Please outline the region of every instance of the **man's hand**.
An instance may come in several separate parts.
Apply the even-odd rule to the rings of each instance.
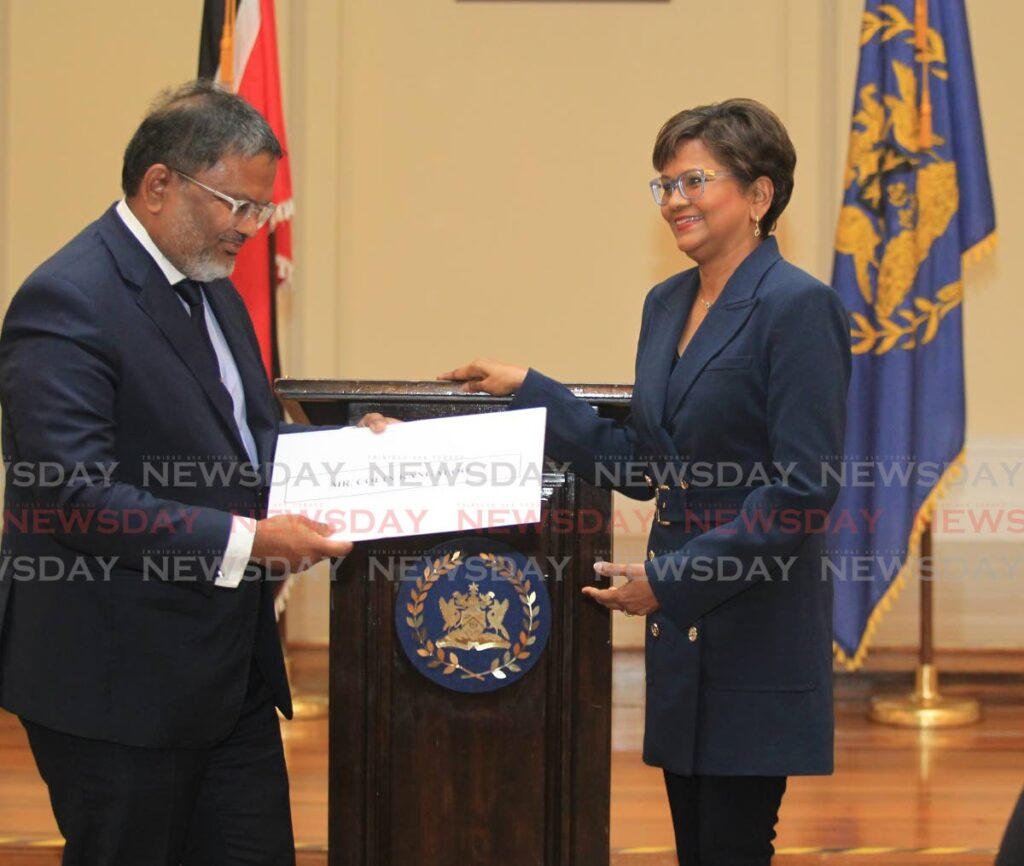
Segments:
[[[358,427],[368,427],[375,433],[381,433],[385,431],[389,425],[403,423],[398,419],[387,417],[379,413],[368,413],[362,417],[356,425]]]
[[[251,560],[270,567],[273,573],[280,575],[304,571],[325,558],[342,557],[352,551],[352,542],[327,540],[334,530],[329,524],[319,523],[301,515],[284,514],[257,521]]]
[[[471,363],[439,375],[436,379],[460,381],[465,383],[461,390],[465,392],[485,392],[495,396],[508,396],[520,388],[528,372],[528,368],[486,359],[477,359]]]

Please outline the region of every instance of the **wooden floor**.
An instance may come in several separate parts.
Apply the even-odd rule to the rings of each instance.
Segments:
[[[1010,673],[954,679],[943,687],[950,694],[972,694],[983,699],[984,721],[973,727],[936,732],[898,730],[868,723],[863,713],[869,690],[879,688],[879,680],[840,679],[837,685],[837,770],[832,777],[791,778],[780,816],[776,863],[780,866],[892,866],[938,864],[946,866],[991,866],[1007,817],[1024,782],[1024,680]],[[60,839],[19,722],[0,711],[0,865],[8,866],[48,866],[59,863]],[[674,863],[671,828],[659,771],[644,766],[635,751],[620,751],[613,754],[611,835],[614,866],[667,866]],[[300,866],[326,864],[326,721],[285,722],[284,728]],[[318,688],[324,681],[322,653],[294,653],[297,689]],[[901,690],[908,679],[895,673],[881,679],[881,688]]]

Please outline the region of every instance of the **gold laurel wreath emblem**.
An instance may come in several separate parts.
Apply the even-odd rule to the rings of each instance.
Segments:
[[[881,355],[893,350],[912,350],[934,340],[945,317],[963,302],[962,284],[958,279],[939,289],[933,297],[914,297],[912,291],[919,269],[931,253],[933,245],[944,236],[960,205],[956,162],[941,158],[937,150],[947,139],[934,130],[925,142],[921,135],[923,119],[918,103],[918,90],[949,81],[948,59],[942,35],[929,26],[924,43],[918,44],[915,24],[894,3],[879,4],[877,14],[866,10],[862,19],[862,47],[875,39],[883,43],[898,39],[916,47],[912,65],[893,58],[890,68],[894,90],[880,91],[880,82],[869,82],[858,90],[858,104],[852,120],[844,186],[848,191],[856,187],[860,202],[843,205],[836,237],[836,252],[851,256],[858,287],[870,314],[851,313],[852,353]],[[885,208],[898,215],[899,231],[887,238],[868,211],[878,212]],[[913,192],[900,175],[910,170],[917,181]]]
[[[479,558],[491,565],[499,576],[505,578],[515,589],[521,603],[523,616],[518,640],[511,650],[506,650],[502,657],[494,657],[488,670],[475,671],[465,666],[456,653],[435,645],[423,627],[423,609],[431,590],[441,577],[457,569],[462,563],[460,550],[433,561],[423,572],[410,595],[412,601],[407,604],[407,624],[412,630],[418,644],[417,656],[431,659],[427,664],[428,669],[443,667],[442,673],[447,676],[459,671],[461,679],[472,679],[483,682],[490,676],[498,680],[507,679],[506,671],[521,672],[517,662],[529,658],[531,653],[526,649],[535,643],[536,637],[534,633],[540,626],[540,608],[536,604],[536,595],[529,582],[511,559],[486,553],[479,554]]]
[[[909,350],[931,342],[937,334],[941,321],[962,302],[963,296],[962,282],[957,281],[938,290],[934,300],[918,297],[913,299],[914,309],[900,309],[894,317],[877,316],[877,324],[873,324],[865,315],[855,312],[850,313],[854,324],[851,330],[852,354],[863,354],[873,351],[876,355],[883,354],[895,348]]]

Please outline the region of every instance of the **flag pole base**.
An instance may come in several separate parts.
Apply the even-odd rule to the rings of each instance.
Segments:
[[[944,698],[938,692],[938,672],[933,664],[922,664],[917,668],[915,692],[905,697],[875,697],[871,699],[868,717],[871,721],[892,726],[925,729],[965,726],[977,723],[981,718],[981,709],[977,700],[965,698]]]

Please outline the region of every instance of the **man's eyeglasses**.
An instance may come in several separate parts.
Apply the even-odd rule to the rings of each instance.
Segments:
[[[724,176],[732,176],[729,172],[706,169],[694,169],[682,173],[674,179],[656,178],[650,181],[649,185],[655,202],[660,206],[670,199],[673,190],[677,190],[684,199],[690,201],[698,199],[704,194],[706,182]]]
[[[196,185],[226,203],[231,209],[232,217],[239,223],[245,222],[251,219],[255,220],[257,229],[261,228],[274,214],[277,206],[273,203],[258,203],[247,200],[236,199],[226,194],[208,186],[179,170],[173,169],[180,177]]]

